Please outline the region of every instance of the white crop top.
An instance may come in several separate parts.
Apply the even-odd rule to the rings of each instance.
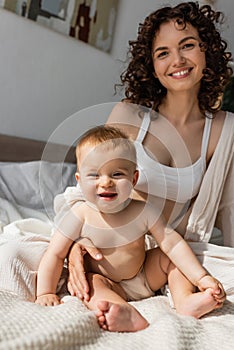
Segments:
[[[134,142],[137,153],[137,161],[139,172],[139,178],[135,188],[140,191],[162,198],[168,199],[180,203],[185,203],[192,198],[197,195],[206,169],[206,156],[212,121],[212,118],[207,118],[206,116],[202,140],[201,156],[193,165],[182,168],[174,168],[159,163],[148,155],[142,143],[148,130],[150,123],[150,113],[145,113],[141,127],[138,134],[137,138]]]

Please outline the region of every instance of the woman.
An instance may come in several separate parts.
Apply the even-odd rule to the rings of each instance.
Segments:
[[[173,7],[164,7],[149,15],[140,26],[137,39],[130,42],[130,61],[126,70],[121,76],[122,84],[126,87],[124,100],[114,108],[107,122],[121,128],[136,141],[139,167],[142,175],[136,186],[136,197],[152,201],[160,209],[166,220],[182,235],[191,240],[209,241],[221,199],[230,196],[230,190],[225,190],[226,183],[231,184],[230,173],[233,168],[233,115],[220,109],[223,91],[230,78],[232,71],[228,65],[232,55],[226,51],[227,46],[214,25],[222,20],[221,13],[213,11],[209,5],[200,7],[196,2],[186,2]],[[83,255],[87,252],[97,260],[103,257],[95,247],[90,248],[90,243],[81,242],[74,245],[69,256],[69,267],[70,273],[69,290],[72,294],[88,300],[89,287],[86,281],[83,264]],[[220,164],[221,146],[225,152],[221,181],[217,179],[217,170],[212,173],[214,179],[206,180],[213,166],[215,170]],[[232,235],[227,236],[223,225],[227,210],[231,210],[230,206],[223,206],[222,219],[219,226],[223,230],[225,244],[231,244]],[[217,186],[217,191],[208,190],[210,184]],[[209,196],[201,198],[203,191],[208,191]],[[201,225],[203,215],[207,221]]]

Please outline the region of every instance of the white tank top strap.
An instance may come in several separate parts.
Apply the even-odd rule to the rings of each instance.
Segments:
[[[212,122],[212,114],[208,113],[206,113],[205,125],[204,128],[202,140],[201,154],[202,162],[203,160],[203,165],[206,169],[206,159],[207,151],[209,140],[211,128]]]
[[[143,120],[140,128],[136,139],[135,141],[141,143],[142,143],[148,130],[151,119],[150,116],[150,112],[148,112],[144,114]]]

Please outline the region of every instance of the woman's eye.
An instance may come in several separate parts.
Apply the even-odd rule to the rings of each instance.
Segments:
[[[194,47],[195,45],[192,43],[187,43],[181,47],[183,48],[181,49],[190,49]]]
[[[158,59],[166,57],[168,54],[168,52],[167,51],[164,51],[160,52],[157,56],[157,58],[160,58]]]

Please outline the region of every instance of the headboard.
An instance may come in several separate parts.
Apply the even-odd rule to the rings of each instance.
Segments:
[[[9,162],[23,162],[43,159],[44,160],[54,162],[64,162],[74,163],[76,162],[75,153],[75,147],[73,146],[69,147],[69,146],[53,143],[48,143],[41,141],[31,139],[12,136],[0,134],[0,161]]]

